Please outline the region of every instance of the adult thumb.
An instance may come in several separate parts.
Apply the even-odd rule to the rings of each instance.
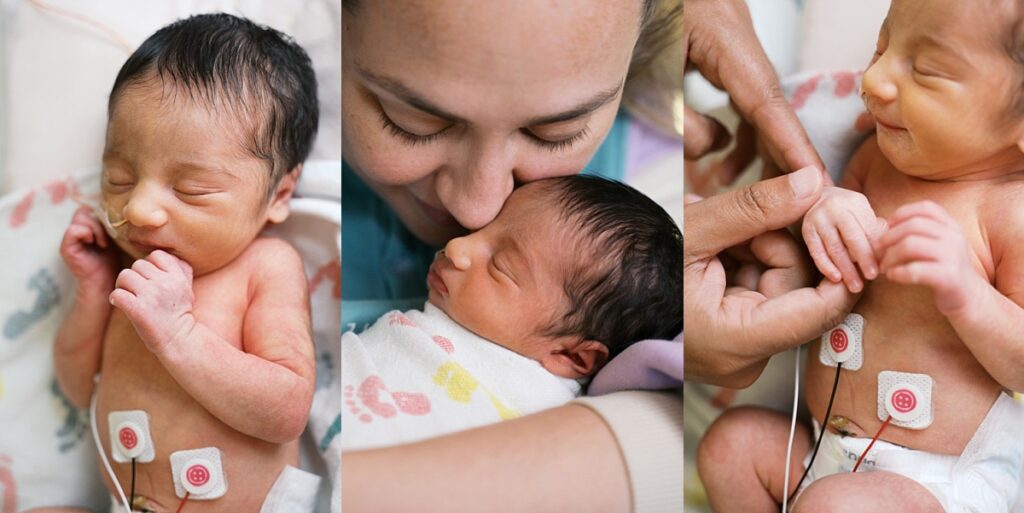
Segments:
[[[801,218],[820,196],[824,184],[822,171],[813,166],[808,166],[789,174],[759,182],[685,206],[684,225],[685,240],[684,253],[686,261],[714,256],[723,250],[751,239],[760,234],[787,226]]]

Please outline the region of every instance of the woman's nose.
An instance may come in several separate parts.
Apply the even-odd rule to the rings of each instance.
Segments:
[[[166,210],[162,207],[157,192],[152,191],[145,187],[140,185],[132,193],[123,211],[125,220],[134,226],[155,228],[164,225],[168,219]]]
[[[898,88],[895,81],[892,67],[894,64],[893,59],[887,58],[887,54],[882,54],[879,58],[872,63],[865,71],[862,80],[862,91],[866,96],[865,100],[869,100],[879,101],[885,103],[894,101],[897,97],[898,92]]]
[[[451,261],[455,268],[461,271],[467,271],[471,266],[472,261],[473,243],[470,235],[451,239],[444,248],[444,255]]]
[[[438,196],[455,219],[464,227],[471,230],[479,229],[494,219],[514,187],[514,178],[515,164],[505,144],[491,144],[476,148],[464,164],[438,176],[437,187]]]

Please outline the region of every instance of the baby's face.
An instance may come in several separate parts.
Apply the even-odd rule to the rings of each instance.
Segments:
[[[1024,117],[1015,111],[1014,103],[1021,83],[1021,69],[1007,54],[1008,22],[1005,2],[979,2],[956,0],[894,0],[879,35],[876,53],[864,75],[863,84],[866,105],[877,121],[877,136],[880,149],[898,169],[910,175],[931,179],[959,178],[1006,166],[1021,157],[1016,145],[1021,136]]]
[[[549,193],[540,192],[540,186],[528,184],[514,191],[495,220],[478,231],[450,241],[431,267],[428,279],[430,301],[457,322],[476,334],[538,361],[558,343],[551,337],[541,332],[566,312],[569,302],[563,290],[565,275],[571,269],[570,262],[581,255],[574,255],[575,239],[560,215],[557,203]]]
[[[283,220],[278,194],[268,203],[266,192],[269,176],[268,163],[249,154],[243,145],[247,133],[231,113],[193,102],[186,92],[176,91],[161,99],[160,81],[149,81],[122,90],[108,123],[101,181],[102,195],[105,209],[116,228],[116,244],[132,258],[143,258],[156,249],[162,249],[189,263],[197,276],[221,268],[243,252],[270,218]],[[287,217],[287,198],[283,198],[283,216]]]

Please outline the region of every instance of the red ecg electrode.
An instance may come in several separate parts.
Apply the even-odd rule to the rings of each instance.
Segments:
[[[186,477],[189,483],[194,486],[201,486],[207,483],[210,478],[210,472],[204,465],[196,465],[190,466],[186,472]]]
[[[132,429],[127,427],[124,427],[119,430],[118,436],[119,440],[124,447],[130,450],[135,448],[138,442],[138,438],[136,433]]]
[[[831,334],[829,341],[834,352],[840,353],[846,350],[848,346],[848,338],[846,332],[841,329],[834,329]]]
[[[891,402],[894,408],[901,413],[906,413],[912,410],[916,407],[917,401],[915,394],[911,391],[907,389],[898,389],[891,395]]]

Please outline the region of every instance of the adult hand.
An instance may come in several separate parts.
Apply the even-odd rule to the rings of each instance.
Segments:
[[[684,21],[684,36],[687,64],[694,67],[714,85],[730,94],[734,108],[753,130],[741,129],[737,143],[736,154],[726,158],[730,168],[744,167],[756,154],[753,136],[755,132],[773,161],[786,172],[809,166],[824,170],[822,162],[783,93],[775,72],[754,32],[749,12],[743,0],[687,0]],[[687,108],[684,114],[684,144],[686,159],[696,159],[711,151],[723,148],[728,144],[730,137],[726,129],[717,121]]]
[[[817,168],[807,167],[788,175],[761,182],[688,205],[684,217],[684,258],[685,378],[739,388],[747,386],[757,378],[770,356],[808,341],[837,324],[853,305],[855,298],[843,284],[824,280],[816,287],[780,287],[782,283],[764,283],[772,269],[784,269],[804,265],[803,256],[788,249],[781,241],[792,240],[774,235],[753,254],[768,268],[756,290],[730,281],[719,254],[765,234],[777,231],[798,220],[819,199],[825,179]]]

